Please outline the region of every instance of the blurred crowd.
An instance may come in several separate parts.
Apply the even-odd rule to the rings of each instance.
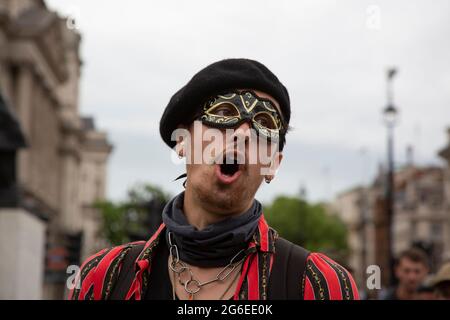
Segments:
[[[450,261],[444,261],[435,274],[430,274],[430,262],[426,253],[418,248],[412,248],[402,252],[397,258],[394,269],[396,284],[389,289],[381,291],[378,298],[382,300],[450,300]]]

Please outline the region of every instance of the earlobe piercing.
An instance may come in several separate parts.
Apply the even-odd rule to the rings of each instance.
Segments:
[[[183,148],[184,142],[180,142],[179,147],[178,156],[180,159],[183,158],[184,154]]]

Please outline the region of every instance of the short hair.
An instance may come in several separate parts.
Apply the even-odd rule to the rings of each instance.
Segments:
[[[417,263],[421,263],[427,267],[429,267],[429,260],[427,255],[422,249],[413,247],[413,248],[408,249],[401,252],[398,257],[396,261],[396,265],[399,265],[402,259],[406,259],[405,258]]]

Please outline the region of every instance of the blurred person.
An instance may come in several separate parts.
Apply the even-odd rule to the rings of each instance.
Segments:
[[[447,263],[443,264],[436,274],[432,281],[432,283],[434,291],[435,298],[441,300],[450,300],[450,262],[445,262]]]
[[[325,255],[308,251],[280,237],[275,230],[269,227],[264,217],[261,204],[254,196],[264,180],[268,184],[274,179],[281,160],[291,113],[288,91],[267,67],[256,61],[245,59],[226,59],[212,64],[201,70],[171,98],[160,120],[160,131],[163,141],[181,157],[186,159],[186,173],[179,177],[187,177],[184,182],[185,190],[170,200],[162,212],[163,223],[148,241],[136,242],[102,250],[85,261],[78,276],[79,284],[70,294],[70,299],[240,299],[246,300],[285,299],[358,299],[358,291],[351,275],[346,269]],[[252,152],[266,149],[270,155],[270,161],[250,160]],[[222,133],[216,139],[201,139],[208,135]],[[201,162],[191,161],[199,151],[201,156]],[[184,136],[174,136],[174,132],[183,132]]]
[[[419,299],[418,291],[429,272],[429,264],[427,256],[423,250],[416,248],[412,248],[402,252],[397,259],[394,271],[398,282],[397,286],[389,290],[385,296],[381,299],[388,300],[412,300]]]
[[[435,300],[436,298],[432,281],[432,277],[428,276],[424,281],[419,287],[417,291],[417,300]]]

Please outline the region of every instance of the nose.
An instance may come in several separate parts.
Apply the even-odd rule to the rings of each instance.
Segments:
[[[248,122],[244,122],[238,126],[235,130],[233,136],[235,141],[237,141],[239,139],[245,140],[247,142],[249,141],[251,133],[251,128],[249,123]]]

